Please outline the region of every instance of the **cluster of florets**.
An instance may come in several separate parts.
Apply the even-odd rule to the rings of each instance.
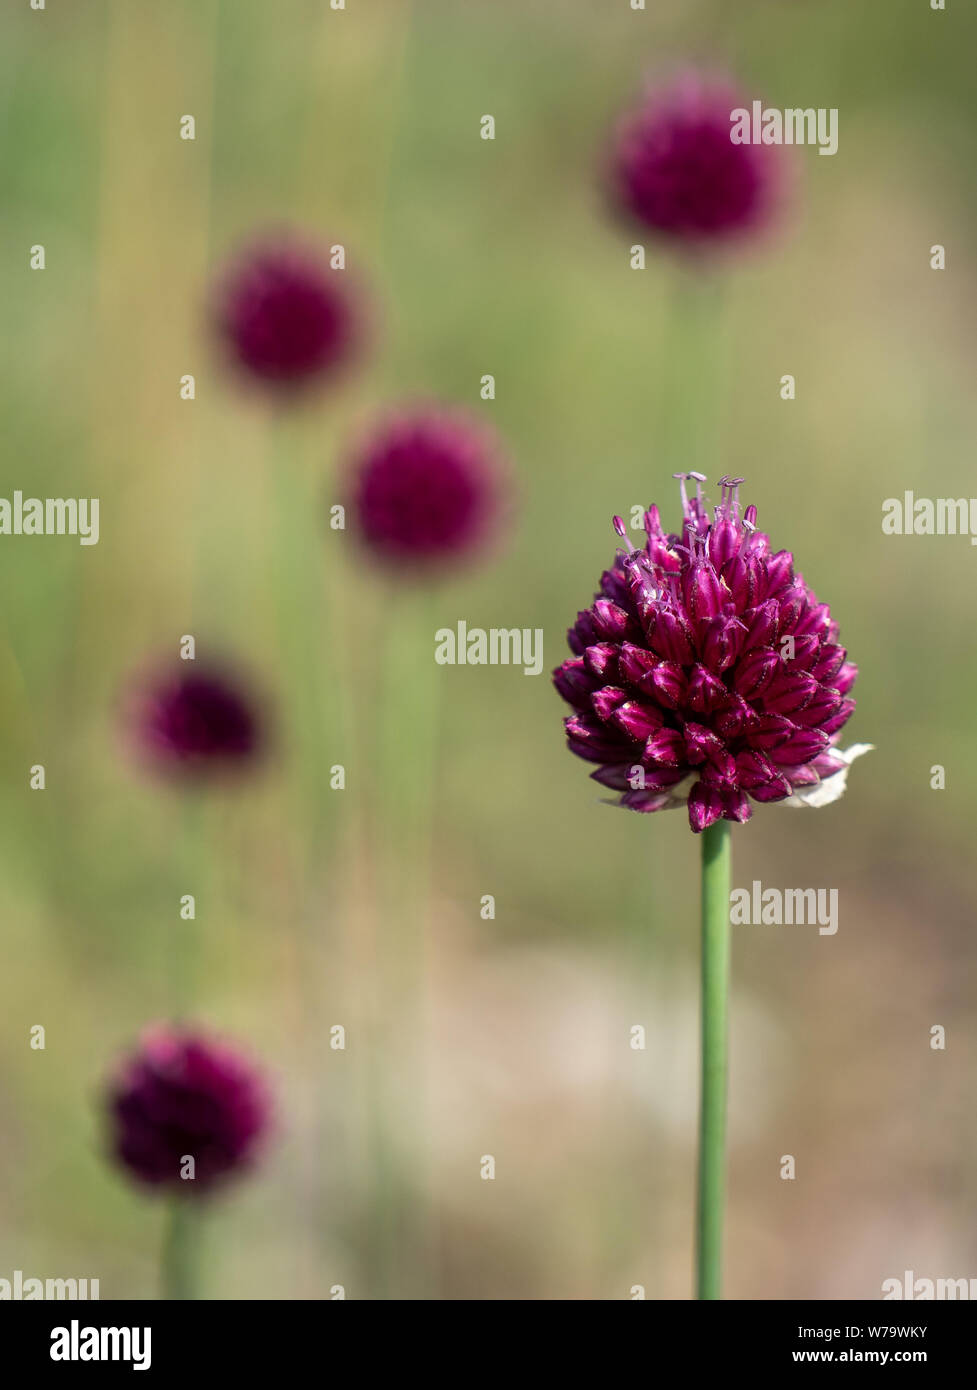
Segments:
[[[557,690],[575,711],[565,722],[570,751],[599,766],[592,777],[620,794],[619,805],[646,813],[687,803],[692,831],[700,832],[719,818],[745,822],[752,813],[750,802],[781,802],[846,769],[848,759],[836,750],[840,732],[856,706],[849,693],[858,671],[838,641],[838,626],[799,573],[788,550],[773,551],[768,537],[756,528],[756,507],[739,508],[739,479],[721,479],[722,497],[711,517],[702,495],[702,474],[680,474],[684,517],[680,534],[665,533],[655,505],[645,513],[646,544],[639,550],[628,541],[623,520],[615,518],[615,530],[625,543],[604,575],[593,607],[581,612],[568,635],[573,656],[553,674]],[[686,493],[689,479],[696,483],[695,496]]]

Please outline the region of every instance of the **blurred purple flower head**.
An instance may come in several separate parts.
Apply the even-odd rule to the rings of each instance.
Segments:
[[[782,190],[783,150],[773,146],[732,143],[731,111],[749,105],[724,81],[688,72],[668,86],[650,90],[641,103],[624,118],[618,130],[611,160],[612,192],[617,206],[629,217],[677,246],[696,250],[747,237],[764,229],[775,215]]]
[[[557,691],[576,711],[565,722],[570,750],[598,766],[592,778],[619,793],[618,805],[648,813],[687,803],[691,828],[698,833],[720,818],[745,822],[753,812],[749,801],[823,805],[843,792],[849,762],[867,748],[862,744],[843,752],[835,747],[856,703],[848,696],[858,671],[838,642],[838,626],[795,568],[789,551],[772,552],[769,538],[756,528],[756,507],[739,508],[739,479],[721,479],[722,497],[710,520],[698,474],[680,475],[684,514],[681,534],[664,533],[656,505],[645,512],[646,545],[619,550],[591,609],[581,612],[567,637],[574,656],[553,673]],[[686,480],[696,482],[696,497],[687,497]],[[624,521],[615,517],[615,530],[625,540]]]
[[[160,770],[193,779],[201,779],[247,766],[258,754],[261,743],[261,728],[255,701],[241,683],[227,674],[194,661],[177,663],[177,668],[144,676],[129,698],[128,724],[139,752]]]
[[[392,565],[430,569],[460,559],[479,549],[488,539],[499,516],[501,467],[494,442],[479,424],[460,413],[434,408],[414,408],[392,417],[375,431],[356,456],[353,483],[353,504],[361,537],[378,558]]]
[[[316,251],[286,236],[257,245],[244,254],[226,276],[219,290],[216,309],[217,327],[235,363],[248,376],[278,391],[291,391],[327,381],[345,365],[359,343],[362,314],[348,279],[348,270],[330,268],[328,250]]]
[[[210,1192],[218,1184],[250,1166],[259,1140],[268,1127],[270,1108],[264,1085],[249,1063],[228,1047],[196,1033],[159,1024],[146,1031],[136,1052],[124,1059],[108,1086],[106,1100],[113,1156],[133,1177],[146,1184],[192,1196]],[[181,1167],[188,1155],[194,1159],[194,1178],[181,1178]]]

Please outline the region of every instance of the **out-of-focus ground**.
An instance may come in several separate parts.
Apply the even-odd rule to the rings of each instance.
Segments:
[[[642,818],[608,808],[564,743],[549,671],[613,551],[612,514],[655,500],[676,515],[661,413],[675,267],[651,248],[644,273],[628,268],[633,235],[605,216],[598,175],[609,129],[645,74],[692,59],[727,68],[768,105],[839,108],[838,155],[796,150],[797,200],[781,235],[723,272],[721,388],[711,394],[717,450],[709,475],[744,474],[762,524],[832,607],[860,673],[850,734],[878,750],[854,767],[846,800],[821,812],[766,808],[733,836],[737,885],[838,888],[840,928],[735,928],[727,1294],[745,1298],[879,1298],[885,1277],[977,1277],[975,1142],[974,634],[976,554],[965,537],[884,537],[881,505],[888,496],[966,497],[974,491],[974,21],[963,6],[814,4],[603,3],[359,4],[88,0],[4,14],[0,47],[3,494],[101,497],[101,542],[0,537],[0,1275],[99,1276],[103,1297],[155,1295],[160,1211],[102,1161],[96,1100],[101,1076],[146,1021],[167,1015],[179,895],[198,891],[192,968],[197,1016],[261,1058],[277,1089],[278,1133],[257,1173],[214,1208],[207,1237],[207,1292],[226,1297],[402,1296],[559,1298],[686,1297],[689,1288],[696,1092],[697,846],[681,813]],[[327,530],[350,441],[377,405],[420,395],[464,403],[496,427],[512,463],[513,531],[487,562],[418,596],[365,565],[351,536]],[[206,334],[205,295],[224,258],[269,223],[344,242],[377,311],[374,354],[347,387],[279,426],[224,375]],[[186,634],[241,661],[277,711],[275,753],[254,783],[210,795],[190,837],[181,798],[134,768],[118,732],[118,700],[133,669]],[[433,666],[433,630],[457,623],[545,629],[545,673]],[[197,117],[196,142],[177,138],[182,113]],[[436,742],[436,782],[425,780],[425,741]],[[347,767],[347,790],[328,791],[332,764]],[[422,808],[433,803],[429,882]],[[46,765],[46,791],[27,789],[33,763]],[[497,400],[479,401],[482,374],[496,375]],[[482,114],[496,116],[495,142],[477,138]],[[48,251],[44,273],[26,268],[35,243]],[[930,270],[932,244],[947,246],[947,270]],[[177,394],[185,372],[198,380],[193,404]],[[780,400],[782,374],[796,376],[797,400]],[[329,1047],[333,1024],[348,1029],[345,1052]]]

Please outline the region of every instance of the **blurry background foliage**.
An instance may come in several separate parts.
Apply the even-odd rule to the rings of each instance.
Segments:
[[[562,742],[561,704],[547,681],[507,668],[433,668],[433,629],[456,623],[544,628],[547,672],[614,550],[611,515],[654,500],[674,519],[679,452],[663,452],[662,385],[675,345],[667,314],[675,267],[651,248],[644,273],[628,268],[633,235],[605,215],[599,169],[609,130],[648,72],[692,60],[727,69],[767,105],[839,107],[839,154],[796,151],[797,198],[782,234],[724,272],[718,384],[706,384],[717,445],[709,475],[744,474],[761,523],[831,606],[861,672],[850,738],[875,742],[841,804],[819,813],[766,808],[733,837],[735,883],[840,889],[840,932],[753,927],[735,931],[728,1296],[877,1298],[886,1276],[975,1274],[973,792],[977,758],[974,551],[964,538],[883,537],[884,498],[974,493],[974,17],[962,3],[935,14],[924,0],[651,4],[637,13],[623,0],[493,0],[492,4],[227,0],[51,0],[42,14],[7,0],[0,44],[0,286],[5,332],[2,495],[101,497],[101,540],[0,538],[0,997],[0,1275],[100,1276],[103,1296],[153,1296],[160,1212],[102,1162],[95,1099],[104,1069],[145,1022],[165,1014],[179,894],[197,889],[192,961],[197,1015],[259,1057],[276,1084],[279,1132],[260,1170],[212,1211],[208,1291],[230,1297],[407,1295],[594,1298],[685,1297],[689,1286],[695,1091],[697,845],[682,814],[641,817],[610,809]],[[365,564],[352,535],[326,529],[352,442],[378,405],[419,395],[464,403],[499,430],[516,480],[515,528],[488,562],[415,598]],[[207,334],[206,295],[225,258],[268,224],[342,241],[374,304],[376,344],[363,372],[274,431],[265,408],[228,381]],[[275,751],[258,779],[209,796],[190,836],[178,797],[137,772],[119,735],[118,704],[133,669],[186,634],[242,663],[275,709]],[[423,773],[424,731],[395,767],[378,757],[377,727],[416,692],[438,742],[430,883],[395,828]],[[391,1135],[396,1167],[377,1181],[370,1137],[377,1123]],[[375,1243],[391,1190],[412,1219]],[[48,790],[29,792],[27,769],[44,763]],[[346,765],[347,791],[328,792],[331,764]],[[350,1030],[345,1053],[327,1046],[332,1023]],[[32,244],[45,244],[47,270],[27,270]],[[196,116],[196,142],[177,138],[182,114]],[[928,1048],[932,1024],[947,1028],[947,1052]],[[421,921],[399,938],[398,901]],[[47,1026],[46,1051],[28,1049],[33,1023]],[[477,399],[486,372],[497,376],[496,402]],[[496,1156],[497,1180],[479,1180],[481,1154]],[[191,371],[198,399],[180,401],[179,377]],[[796,375],[797,400],[779,399],[782,374]],[[796,1156],[797,1181],[779,1180],[784,1153]],[[495,142],[477,138],[484,113],[496,117]],[[929,269],[935,242],[947,246],[947,270]],[[946,765],[946,791],[929,790],[934,763]],[[628,1047],[633,1024],[648,1030],[645,1052]],[[496,920],[479,919],[484,893],[496,895]]]

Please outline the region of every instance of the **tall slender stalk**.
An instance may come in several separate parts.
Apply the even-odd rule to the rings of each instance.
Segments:
[[[667,281],[663,303],[658,444],[667,467],[683,474],[695,469],[711,479],[722,473],[727,357],[724,284],[705,265],[676,266]],[[729,822],[720,821],[702,833],[702,1073],[696,1219],[696,1296],[700,1299],[720,1298],[726,1094],[726,1023],[728,974]],[[674,953],[676,937],[665,938],[670,955]]]
[[[197,1298],[198,1260],[198,1238],[196,1228],[199,1217],[195,1202],[178,1191],[171,1199],[166,1215],[160,1267],[161,1295],[166,1300],[188,1300]],[[198,964],[197,920],[181,918],[174,923],[167,923],[167,954],[170,972],[170,1016],[175,1027],[184,1027],[192,1016],[195,1002]],[[178,897],[191,892],[198,906],[206,909],[202,901],[201,863],[203,800],[197,789],[184,789],[180,806],[181,870],[184,878],[178,883]]]
[[[682,268],[673,275],[666,288],[660,380],[659,441],[664,460],[673,471],[697,470],[712,478],[722,471],[722,423],[725,413],[726,343],[723,284],[701,268]]]
[[[729,962],[730,823],[720,819],[702,833],[701,957],[701,1079],[697,1206],[697,1241],[696,1295],[699,1300],[718,1300],[721,1296],[723,1218],[724,1214]]]
[[[434,1284],[429,1158],[426,1148],[426,1078],[423,1068],[427,1016],[430,886],[438,732],[438,683],[431,642],[434,629],[429,590],[420,588],[390,595],[379,682],[376,785],[384,791],[377,803],[376,831],[384,854],[377,866],[378,949],[378,995],[374,1026],[373,1100],[382,1110],[374,1119],[375,1190],[372,1250],[374,1297],[390,1297],[390,1290],[410,1288],[412,1298],[428,1297]],[[398,1034],[409,1041],[419,1061],[397,1046]]]
[[[184,919],[182,915],[166,922],[166,954],[169,966],[169,1014],[174,1025],[185,1025],[194,1014],[199,963],[198,938],[200,923],[195,919]],[[204,835],[204,798],[201,789],[193,787],[182,788],[178,812],[180,849],[179,874],[175,884],[174,911],[185,893],[193,895],[198,912],[206,912],[202,874]]]
[[[198,1217],[193,1200],[178,1193],[171,1198],[167,1213],[162,1256],[162,1297],[171,1301],[188,1301],[198,1298],[196,1245],[198,1238]]]
[[[328,1030],[338,1001],[346,997],[335,883],[340,866],[341,799],[349,794],[330,787],[332,765],[348,765],[349,731],[348,697],[338,673],[345,636],[340,573],[335,555],[336,539],[325,527],[325,508],[316,502],[322,483],[312,484],[309,471],[311,418],[281,403],[269,420],[268,481],[274,518],[271,560],[282,692],[288,691],[286,717],[294,740],[287,750],[289,844],[294,850],[287,887],[290,916],[290,935],[304,1045],[312,1056],[328,1056]],[[334,1133],[334,1115],[344,1114],[342,1091],[348,1084],[344,1068],[335,1067],[319,1092],[312,1142],[305,1150],[301,1177],[320,1257],[326,1252],[334,1214],[329,1209],[329,1187],[348,1181],[351,1157]],[[316,455],[333,451],[321,424],[316,422]],[[328,1178],[320,1157],[327,1142],[331,1151]],[[328,653],[329,667],[323,666],[323,653]]]

